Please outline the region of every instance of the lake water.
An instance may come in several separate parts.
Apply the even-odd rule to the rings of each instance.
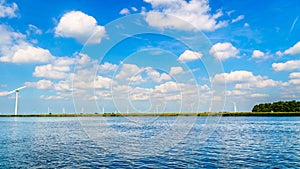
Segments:
[[[300,117],[295,117],[171,117],[96,117],[74,118],[61,117],[53,118],[43,118],[39,117],[33,118],[0,118],[0,168],[97,168],[101,167],[116,168],[192,168],[300,168]]]

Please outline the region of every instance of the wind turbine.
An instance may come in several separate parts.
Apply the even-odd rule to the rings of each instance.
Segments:
[[[236,103],[232,101],[234,108],[234,112],[238,111],[237,110],[236,105]]]
[[[8,93],[7,95],[11,94],[15,92],[16,94],[15,109],[15,115],[18,115],[18,95],[19,91],[25,88],[27,86],[23,86],[21,87],[20,87],[9,92]]]

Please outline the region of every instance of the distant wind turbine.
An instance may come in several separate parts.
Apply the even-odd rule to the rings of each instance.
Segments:
[[[234,112],[237,112],[236,103],[234,102],[232,102],[234,107]]]
[[[23,86],[21,87],[20,87],[11,91],[7,93],[7,95],[11,94],[15,92],[16,93],[15,108],[15,115],[18,115],[18,95],[19,91],[25,88],[27,86]]]

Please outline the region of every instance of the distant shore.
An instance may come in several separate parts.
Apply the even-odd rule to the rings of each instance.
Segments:
[[[112,113],[96,114],[98,113],[90,114],[24,114],[16,115],[0,114],[0,117],[110,117],[131,116],[300,116],[300,112],[224,112],[214,113],[210,112],[190,113],[181,113],[171,112],[169,113],[127,113],[123,114],[119,113]]]

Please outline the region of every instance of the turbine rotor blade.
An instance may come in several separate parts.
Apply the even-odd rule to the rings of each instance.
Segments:
[[[15,92],[15,90],[13,90],[9,92],[5,95],[9,95]]]
[[[20,90],[26,88],[26,86],[21,86],[23,87],[20,87],[14,90],[15,91]]]
[[[25,86],[21,86],[23,87],[20,87],[11,91],[6,93],[5,95],[9,95],[16,92],[17,91],[21,90],[27,87]]]

